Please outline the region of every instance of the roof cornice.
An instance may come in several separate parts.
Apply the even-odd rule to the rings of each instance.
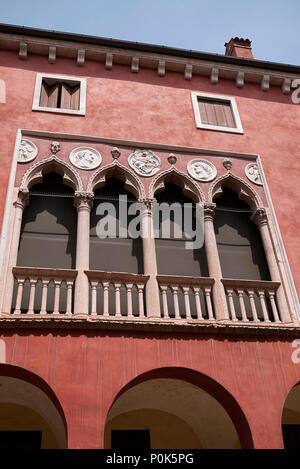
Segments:
[[[122,64],[131,66],[131,72],[138,72],[140,68],[156,68],[159,76],[164,76],[167,70],[183,72],[185,80],[191,80],[193,75],[205,75],[210,77],[211,82],[216,84],[219,78],[234,79],[237,87],[243,87],[245,82],[259,83],[263,91],[268,91],[270,85],[275,86],[281,86],[283,93],[289,94],[291,81],[300,76],[300,66],[250,59],[242,58],[155,45],[70,33],[61,32],[3,24],[0,24],[0,49],[17,50],[21,59],[26,59],[30,53],[48,55],[49,62],[55,62],[56,56],[63,57],[76,58],[78,66],[83,66],[86,60],[103,61],[107,69],[112,68],[113,64]]]

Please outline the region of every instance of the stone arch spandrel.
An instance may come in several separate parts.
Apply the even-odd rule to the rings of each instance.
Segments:
[[[235,191],[240,199],[244,201],[254,210],[258,208],[263,206],[262,200],[256,191],[244,180],[230,172],[216,179],[211,185],[208,192],[208,202],[212,204],[213,200],[222,194],[222,188],[224,185]]]
[[[149,198],[151,199],[155,198],[155,194],[163,190],[166,182],[171,182],[177,185],[181,188],[185,196],[192,198],[196,203],[204,202],[205,199],[204,194],[198,185],[194,182],[192,178],[178,170],[174,167],[171,168],[157,175],[152,181],[149,188]]]
[[[125,189],[134,194],[137,200],[141,200],[145,199],[145,190],[143,185],[139,178],[130,170],[115,160],[112,164],[99,168],[90,178],[88,182],[87,189],[88,192],[92,192],[99,188],[103,187],[109,177],[114,177],[124,182]]]
[[[83,186],[82,181],[77,171],[70,165],[64,161],[60,159],[53,155],[48,158],[38,162],[28,168],[28,169],[23,176],[20,188],[23,189],[29,189],[31,186],[42,182],[44,174],[53,171],[63,176],[63,183],[71,187],[75,191],[83,191]]]

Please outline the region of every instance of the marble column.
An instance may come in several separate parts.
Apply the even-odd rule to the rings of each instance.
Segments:
[[[83,192],[75,191],[74,204],[77,209],[77,232],[76,255],[76,270],[78,271],[75,283],[74,312],[75,315],[81,315],[85,316],[88,315],[89,299],[89,283],[88,278],[84,272],[85,270],[89,270],[89,255],[90,233],[90,215],[94,194],[91,192]]]
[[[281,283],[276,293],[276,298],[279,311],[282,322],[292,322],[289,312],[288,307],[283,288],[279,269],[275,255],[273,246],[268,225],[268,221],[266,211],[264,207],[259,207],[253,215],[252,220],[258,225],[260,232],[268,265],[271,278],[272,281]]]
[[[157,267],[156,254],[155,239],[153,233],[153,207],[154,199],[143,199],[143,208],[141,214],[141,223],[143,238],[142,236],[143,246],[143,252],[144,274],[150,276],[145,287],[146,305],[146,313],[148,318],[161,318],[160,311],[160,305],[159,288],[157,280]]]
[[[215,212],[215,203],[206,203],[204,206],[204,238],[205,248],[208,266],[209,276],[214,278],[215,282],[212,289],[212,294],[215,313],[216,320],[224,320],[229,319],[229,317],[224,287],[221,281],[222,277],[222,273],[216,240],[213,221]]]

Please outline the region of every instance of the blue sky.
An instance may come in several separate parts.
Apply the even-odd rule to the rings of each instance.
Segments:
[[[201,51],[223,54],[225,50],[224,45],[231,37],[237,36],[252,39],[254,57],[258,59],[300,65],[300,2],[296,0],[190,0],[0,0],[0,22],[4,23],[77,33],[170,46]]]

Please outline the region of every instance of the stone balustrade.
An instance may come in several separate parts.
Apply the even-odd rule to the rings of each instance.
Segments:
[[[25,267],[13,267],[12,271],[15,281],[11,313],[13,317],[23,317],[33,315],[38,317],[56,315],[82,318],[89,317],[93,320],[153,320],[168,323],[174,321],[178,323],[219,322],[213,299],[214,278],[181,276],[157,275],[156,279],[160,294],[160,309],[156,317],[151,316],[147,308],[146,285],[149,280],[149,275],[144,275],[127,273],[84,270],[89,283],[89,300],[79,315],[74,311],[75,285],[78,270]],[[284,321],[281,314],[276,296],[281,282],[229,279],[221,279],[227,302],[229,318],[224,322],[263,325],[281,325]]]
[[[280,285],[281,282],[226,279],[221,279],[226,292],[230,315],[230,319],[234,322],[240,321],[245,322],[251,321],[257,323],[281,323],[282,321],[277,305],[276,298],[276,292]]]
[[[214,279],[207,277],[199,277],[197,278],[191,277],[158,275],[157,279],[160,289],[161,295],[162,311],[163,319],[168,319],[173,318],[177,320],[183,319],[188,320],[215,320],[215,317],[211,297],[212,291],[212,287],[214,283]]]
[[[136,274],[112,272],[93,271],[87,270],[85,272],[88,277],[91,289],[90,302],[90,314],[94,317],[99,316],[105,319],[117,319],[124,318],[133,319],[137,318],[141,319],[146,317],[145,300],[144,296],[145,286],[149,276]]]
[[[52,314],[56,315],[61,314],[72,314],[73,306],[73,287],[77,272],[76,270],[26,267],[13,267],[13,273],[15,280],[15,292],[13,302],[13,307],[12,311],[14,315],[21,314]]]

